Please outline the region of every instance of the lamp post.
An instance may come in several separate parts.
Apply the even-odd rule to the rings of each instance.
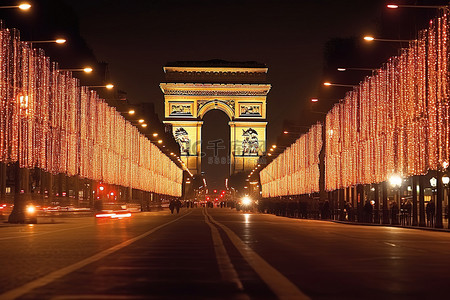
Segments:
[[[447,201],[446,204],[446,208],[444,211],[445,215],[447,216],[447,220],[450,220],[449,218],[450,197],[449,188],[450,178],[446,173],[444,176],[443,174],[442,181],[443,183],[445,188],[444,190],[446,194],[444,195],[444,199],[448,200]],[[448,223],[448,228],[450,228],[450,221]]]
[[[429,9],[443,9],[447,8],[447,6],[429,5],[409,5],[391,4],[387,4],[386,7],[390,9],[406,8],[410,8]]]
[[[380,42],[396,42],[405,43],[414,42],[417,40],[406,40],[388,39],[384,39],[374,38],[373,36],[367,35],[363,38],[366,42],[371,42],[375,41]]]
[[[113,89],[114,87],[114,85],[110,83],[109,84],[103,85],[94,85],[88,86],[86,87],[93,88],[100,88]]]
[[[343,84],[334,83],[328,82],[324,82],[323,85],[326,86],[330,86],[345,87],[351,87],[351,88],[355,87],[355,85]]]
[[[80,72],[90,73],[94,70],[90,67],[87,67],[83,68],[74,68],[62,69],[58,69],[58,71],[63,71]]]
[[[23,11],[28,11],[31,7],[31,5],[27,3],[23,3],[19,5],[4,6],[0,6],[0,9],[6,9],[17,8]]]
[[[395,225],[399,224],[398,220],[398,216],[400,205],[400,191],[401,187],[402,179],[399,175],[392,175],[389,179],[390,186],[391,185],[394,189],[394,200],[391,213],[392,217],[391,223]]]
[[[437,178],[433,177],[430,179],[430,183],[432,187],[436,189],[436,195],[435,200],[436,198],[435,207],[435,228],[443,228],[442,215],[442,211],[443,191],[442,186],[444,181],[443,177],[443,173],[440,171],[436,171]],[[433,191],[433,195],[434,197],[434,193]]]
[[[28,43],[35,44],[52,43],[60,44],[64,44],[68,41],[66,39],[62,38],[57,38],[59,39],[47,40],[41,40],[27,41]]]
[[[349,70],[356,71],[372,71],[375,69],[371,68],[358,68],[350,67],[352,68],[346,67],[339,67],[338,66],[337,71],[344,72]]]

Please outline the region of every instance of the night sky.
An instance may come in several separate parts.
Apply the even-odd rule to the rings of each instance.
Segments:
[[[54,60],[63,59],[67,63],[69,52],[73,64],[82,64],[89,60],[89,47],[97,60],[108,63],[110,78],[120,90],[126,91],[131,103],[153,102],[161,120],[164,116],[163,105],[163,95],[158,84],[164,81],[163,66],[170,61],[198,61],[214,59],[233,61],[255,61],[266,64],[269,69],[269,82],[273,85],[268,97],[268,141],[271,145],[282,132],[284,119],[303,125],[310,125],[324,116],[310,111],[327,111],[335,101],[344,95],[346,88],[323,88],[322,83],[326,80],[337,83],[356,84],[369,74],[362,72],[343,74],[335,70],[337,66],[372,68],[380,67],[387,58],[397,54],[399,48],[408,44],[392,43],[382,43],[364,44],[361,37],[369,33],[381,38],[400,39],[410,39],[415,37],[417,30],[425,27],[427,21],[438,12],[434,9],[405,9],[393,11],[385,8],[388,1],[372,0],[295,0],[241,0],[237,1],[201,0],[150,0],[144,1],[122,0],[43,0],[33,2],[35,11],[28,16],[19,16],[3,15],[7,27],[12,24],[20,29],[24,37],[36,38],[41,34],[65,34],[70,43],[65,47],[71,47],[70,41],[73,34],[73,45],[80,49],[80,57],[67,50],[45,49]],[[447,1],[392,1],[407,4],[447,4]],[[309,99],[317,96],[327,100],[312,108]],[[45,17],[47,21],[44,26],[38,20]]]

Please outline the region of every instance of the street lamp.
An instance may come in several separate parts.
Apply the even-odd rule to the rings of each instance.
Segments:
[[[361,71],[372,71],[375,69],[369,68],[356,68],[341,67],[337,68],[338,71],[343,72],[350,70]]]
[[[341,84],[326,82],[324,82],[323,85],[326,86],[331,86],[346,87],[352,87],[353,89],[354,85],[342,84]]]
[[[23,3],[19,5],[7,6],[0,6],[0,9],[2,9],[17,8],[24,11],[28,11],[31,7],[31,5],[27,3]]]
[[[433,176],[430,180],[430,184],[434,189],[437,185],[437,179],[434,177]]]
[[[376,41],[389,42],[412,42],[416,40],[410,40],[392,39],[383,39],[375,38],[372,36],[364,36],[364,38],[363,39],[368,42]]]
[[[105,88],[110,89],[114,88],[114,85],[112,84],[109,84],[105,85],[98,85],[88,86],[86,87],[95,88]]]
[[[396,209],[393,208],[392,219],[392,224],[399,224],[398,219],[398,214],[400,206],[400,190],[402,182],[402,178],[398,175],[393,175],[389,178],[389,182],[394,189],[395,193],[394,195],[398,199],[394,199],[394,205],[398,205]],[[383,206],[383,210],[385,209]]]
[[[66,43],[67,40],[63,38],[57,38],[59,39],[49,40],[44,40],[28,41],[28,42],[32,44],[41,43],[53,43],[62,44]]]
[[[447,8],[447,6],[443,6],[427,5],[409,5],[391,4],[387,4],[386,7],[390,9],[407,8],[425,8],[430,9],[428,8],[437,9],[442,9]]]
[[[58,69],[58,71],[63,71],[80,72],[90,73],[94,70],[90,67],[84,67],[86,68],[81,68],[65,69]]]

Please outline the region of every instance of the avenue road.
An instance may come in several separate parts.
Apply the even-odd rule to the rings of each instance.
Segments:
[[[448,298],[450,277],[450,233],[390,227],[350,225],[324,221],[293,219],[264,214],[239,212],[225,208],[196,208],[181,210],[179,215],[166,211],[134,214],[130,219],[97,219],[90,217],[55,219],[53,223],[42,222],[35,225],[0,225],[0,299],[377,299]]]

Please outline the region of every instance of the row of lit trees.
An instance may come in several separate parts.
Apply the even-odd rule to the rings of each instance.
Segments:
[[[282,153],[277,157],[265,168],[260,173],[260,177],[262,188],[262,197],[268,197],[305,194],[319,192],[319,155],[322,148],[322,125],[319,123],[311,127],[309,131],[298,139]]]
[[[410,46],[402,50],[400,55],[392,58],[372,76],[368,77],[357,87],[347,94],[342,102],[335,105],[326,117],[325,186],[328,191],[350,186],[383,182],[395,175],[406,177],[425,174],[430,170],[441,170],[448,167],[450,146],[449,131],[449,74],[448,15],[444,14],[431,22],[428,29],[420,32],[418,39],[410,42]]]
[[[431,21],[429,27],[418,34],[417,40],[411,41],[409,47],[402,50],[399,56],[393,57],[384,65],[351,91],[327,113],[325,124],[324,144],[325,150],[325,190],[331,191],[360,184],[370,184],[384,182],[394,175],[404,177],[426,174],[430,170],[442,171],[449,166],[450,152],[449,63],[449,19],[445,10],[439,17]],[[287,183],[281,183],[280,168],[284,168],[282,175],[286,178],[293,177],[293,170],[298,170],[305,156],[316,155],[315,159],[319,162],[319,152],[314,149],[310,152],[294,154],[293,158],[286,160],[283,156],[293,155],[289,147],[286,151],[260,172],[263,193],[266,197],[294,194],[284,188],[274,188],[271,183],[278,180],[282,187]],[[319,172],[312,177],[308,168],[300,170],[299,178],[308,178],[308,184],[314,187],[319,180]],[[308,193],[307,189],[299,189],[297,194]],[[319,189],[309,189],[317,193]],[[298,182],[289,185],[302,185]]]
[[[112,184],[131,187],[140,190],[175,196],[181,196],[182,170],[165,155],[117,111],[98,96],[96,92],[80,85],[79,80],[73,77],[70,71],[63,71],[45,55],[41,49],[33,49],[30,43],[21,41],[18,31],[1,28],[0,36],[0,161],[6,163],[18,162],[21,168],[38,168],[54,174],[63,173],[71,176],[75,175]]]

